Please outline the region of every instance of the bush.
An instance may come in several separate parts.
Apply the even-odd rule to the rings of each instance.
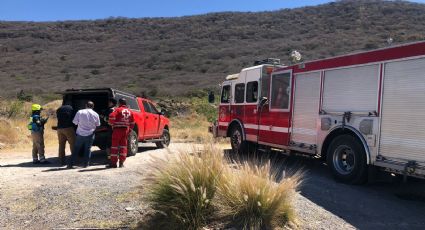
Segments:
[[[95,69],[91,71],[91,74],[96,75],[100,74],[100,71],[96,69]]]
[[[155,210],[165,213],[175,222],[185,229],[198,229],[207,223],[207,220],[213,212],[213,207],[211,203],[216,191],[217,185],[221,180],[221,175],[224,165],[224,161],[220,150],[212,145],[208,145],[201,151],[195,149],[191,152],[181,152],[167,159],[157,159],[152,164],[155,170],[147,182],[149,186],[148,198]]]
[[[248,229],[273,229],[279,227],[283,227],[291,221],[294,221],[294,211],[292,210],[291,199],[300,183],[300,174],[295,174],[290,177],[283,176],[280,180],[278,171],[272,167],[270,162],[261,165],[251,162],[245,162],[232,169],[228,169],[225,174],[224,178],[219,185],[214,203],[217,207],[219,211],[219,215],[223,218],[231,219],[239,228]]]
[[[29,102],[33,100],[33,96],[26,93],[22,90],[19,90],[21,91],[17,94],[17,98],[20,102],[21,101]]]
[[[6,107],[6,114],[7,118],[14,118],[23,113],[23,102],[21,101],[12,101],[9,106]]]
[[[238,229],[267,229],[285,227],[290,223],[294,223],[295,216],[292,207],[292,199],[301,180],[301,173],[295,173],[288,177],[282,176],[276,168],[272,167],[270,162],[263,164],[253,161],[230,165],[224,158],[222,149],[211,144],[205,145],[203,149],[183,152],[160,159],[156,159],[151,163],[154,170],[151,175],[147,177],[148,199],[154,210],[165,215],[170,225],[167,229],[197,229],[214,222],[226,223]],[[140,226],[146,226],[149,224],[145,223]]]

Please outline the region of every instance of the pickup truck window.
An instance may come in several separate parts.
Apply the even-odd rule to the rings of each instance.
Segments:
[[[153,113],[153,112],[148,102],[147,101],[143,101],[143,105],[145,112],[149,113]]]
[[[131,109],[133,110],[140,111],[139,105],[138,104],[136,98],[126,96],[118,94],[117,93],[116,99],[119,100],[121,98],[125,98],[127,102],[127,106]]]
[[[152,113],[159,113],[158,110],[154,104],[149,102],[149,104],[151,108]]]

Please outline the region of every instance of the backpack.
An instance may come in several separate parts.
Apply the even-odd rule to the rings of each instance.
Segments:
[[[38,132],[42,131],[43,127],[41,126],[42,127],[38,126],[35,122],[32,121],[36,118],[40,119],[40,115],[32,115],[29,120],[28,129],[33,132]]]

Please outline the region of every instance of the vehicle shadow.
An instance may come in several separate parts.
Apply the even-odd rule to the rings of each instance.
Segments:
[[[339,217],[358,229],[422,229],[425,225],[425,180],[410,178],[405,182],[395,179],[388,174],[381,173],[380,180],[376,182],[363,185],[351,185],[340,183],[335,181],[325,163],[317,159],[299,156],[286,156],[280,153],[274,152],[270,153],[259,153],[254,157],[264,162],[270,160],[277,170],[282,170],[281,175],[288,175],[288,173],[283,173],[284,170],[291,172],[302,170],[303,174],[303,181],[300,189],[300,194],[317,205]],[[225,150],[225,155],[232,159],[252,159],[252,157],[242,156],[233,156],[230,150]]]
[[[26,167],[41,168],[51,168],[43,171],[44,172],[66,170],[65,166],[62,166],[59,157],[51,157],[45,159],[51,163],[49,164],[33,164],[33,161],[23,162],[18,164],[14,164],[0,165],[0,168],[17,167],[21,167],[28,168]],[[105,165],[109,163],[109,161],[106,156],[106,152],[102,150],[93,150],[90,161],[90,165],[93,166],[101,165]],[[138,148],[138,155],[146,151],[157,149],[156,147],[148,146],[143,146]],[[83,157],[79,156],[77,158],[76,166],[83,166]],[[70,154],[66,158],[66,163],[68,163],[70,159]],[[127,156],[130,157],[132,156]]]

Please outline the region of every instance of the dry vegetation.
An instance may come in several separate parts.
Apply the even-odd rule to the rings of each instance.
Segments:
[[[269,162],[263,164],[257,160],[234,163],[222,155],[224,150],[213,144],[207,144],[202,148],[195,148],[172,154],[165,158],[158,158],[151,162],[151,166],[155,169],[145,182],[148,188],[148,200],[153,208],[161,215],[165,215],[169,224],[166,229],[199,229],[207,225],[214,226],[218,225],[230,227],[232,226],[238,229],[274,229],[281,228],[295,222],[292,200],[301,180],[300,173],[286,176]],[[150,226],[146,223],[141,223],[141,226]]]
[[[115,18],[92,21],[72,21],[41,23],[27,22],[0,22],[0,80],[2,84],[1,95],[13,95],[21,89],[30,94],[42,93],[51,98],[51,92],[67,88],[112,86],[135,93],[146,92],[151,96],[158,95],[187,95],[198,89],[215,87],[225,75],[239,71],[243,67],[250,66],[256,58],[277,57],[288,63],[289,53],[294,49],[299,50],[307,60],[385,46],[388,37],[392,37],[395,43],[424,40],[425,22],[425,5],[401,1],[366,1],[340,1],[319,6],[259,13],[239,13],[229,12],[177,18],[155,18],[137,19]]]
[[[0,101],[0,149],[12,150],[27,149],[32,148],[32,143],[30,131],[27,128],[31,111],[31,102],[24,102],[17,100],[11,101]],[[44,105],[42,115],[51,117],[45,127],[45,146],[52,146],[57,144],[57,136],[56,131],[52,130],[52,126],[55,126],[57,122],[55,116],[55,111],[60,105],[60,101],[55,101]]]

